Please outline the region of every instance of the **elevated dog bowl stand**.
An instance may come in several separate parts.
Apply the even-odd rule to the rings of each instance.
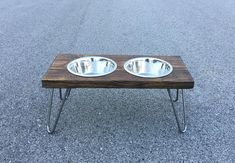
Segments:
[[[82,77],[71,74],[67,69],[67,64],[71,61],[80,57],[89,56],[89,55],[62,54],[61,54],[56,57],[46,73],[42,79],[42,87],[51,89],[50,101],[49,105],[47,121],[47,130],[49,134],[54,132],[64,105],[70,94],[71,89],[76,88],[130,88],[153,89],[167,89],[170,100],[174,113],[179,131],[183,133],[187,130],[185,113],[184,96],[183,89],[192,89],[194,86],[194,81],[191,75],[187,69],[180,56],[152,56],[118,55],[101,55],[114,60],[117,64],[117,69],[112,73],[105,76],[88,78],[86,77]],[[130,74],[124,70],[123,66],[126,61],[136,57],[153,57],[161,59],[166,61],[172,65],[173,69],[172,73],[164,77],[158,78],[143,78],[135,76]],[[53,124],[51,121],[51,111],[53,103],[54,93],[54,89],[58,89],[60,97],[61,103]],[[176,103],[179,99],[179,91],[181,96],[182,110],[181,112],[175,107]],[[172,98],[171,89],[176,89],[176,97]],[[182,118],[178,117],[178,113],[182,113]],[[63,88],[66,91],[62,91]]]

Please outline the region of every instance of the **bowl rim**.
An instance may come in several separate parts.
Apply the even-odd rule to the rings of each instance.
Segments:
[[[135,76],[136,76],[144,78],[161,78],[167,76],[172,73],[173,69],[173,66],[168,62],[164,60],[158,58],[152,57],[134,57],[136,58],[132,58],[128,60],[124,63],[124,67],[125,71]],[[151,76],[141,75],[134,73],[133,72],[128,70],[127,67],[131,61],[139,60],[142,59],[140,60],[145,59],[152,59],[160,61],[166,64],[170,67],[170,71],[168,73],[158,76]]]
[[[74,75],[84,77],[99,77],[107,75],[113,73],[117,68],[117,63],[113,60],[109,58],[100,56],[83,56],[85,57],[80,57],[69,62],[66,67],[69,72]],[[75,62],[79,61],[83,59],[87,59],[88,58],[99,58],[104,59],[110,62],[114,65],[114,68],[110,71],[105,73],[93,75],[88,75],[84,74],[76,73],[72,71],[71,71],[69,67]]]

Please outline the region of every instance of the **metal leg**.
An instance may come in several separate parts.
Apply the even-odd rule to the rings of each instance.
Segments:
[[[62,110],[65,102],[69,96],[70,94],[71,89],[66,89],[65,94],[64,92],[64,97],[62,97],[62,93],[61,88],[59,91],[60,95],[60,99],[62,100],[60,105],[59,110],[56,116],[54,124],[53,124],[51,128],[51,121],[50,123],[51,117],[51,112],[53,101],[54,91],[54,87],[51,92],[50,102],[48,111],[47,126],[47,130],[49,134],[53,133],[54,132],[60,116]]]
[[[183,89],[181,89],[182,95],[181,93],[182,98],[182,102],[183,108],[182,106],[183,112],[183,116],[182,125],[181,127],[180,120],[180,119],[177,113],[174,102],[177,101],[178,101],[178,89],[177,91],[177,95],[176,100],[173,100],[170,89],[167,89],[169,97],[170,97],[170,99],[172,106],[176,119],[177,124],[180,132],[184,133],[186,130],[187,129],[186,120],[185,110],[184,99]]]
[[[62,93],[62,89],[60,87],[59,90],[60,100],[63,100]]]
[[[60,100],[63,100],[62,93],[62,89],[60,87],[59,90]],[[66,97],[67,99],[70,94],[71,89],[69,89],[68,95]]]
[[[178,100],[179,93],[179,89],[177,89],[176,93],[176,97],[173,101],[173,102],[177,102]]]

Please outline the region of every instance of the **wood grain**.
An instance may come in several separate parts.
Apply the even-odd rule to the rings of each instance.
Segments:
[[[124,63],[128,60],[132,58],[139,57],[143,57],[140,55],[98,55],[109,58],[115,61],[118,66],[116,70],[112,73],[108,75],[100,77],[89,78],[81,77],[69,73],[66,67],[69,62],[80,57],[87,56],[90,56],[88,55],[63,54],[56,56],[56,57],[46,73],[42,79],[42,87],[47,88],[159,88],[157,89],[164,88],[169,88],[173,89],[176,88],[189,89],[194,87],[194,81],[191,75],[187,69],[180,56],[161,56],[153,55],[148,57],[152,57],[162,59],[170,63],[173,67],[173,72],[167,76],[160,78],[156,78],[150,79],[138,77],[132,75],[126,72],[123,67]],[[145,54],[144,57],[147,57]]]

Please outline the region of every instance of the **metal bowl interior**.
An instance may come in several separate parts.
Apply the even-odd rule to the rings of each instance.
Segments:
[[[82,57],[72,61],[67,65],[67,70],[72,74],[84,77],[97,77],[106,75],[111,73],[116,70],[117,66],[117,64],[112,60],[108,58],[97,56],[89,56],[85,57]]]
[[[124,65],[124,69],[129,73],[136,76],[147,78],[157,78],[166,76],[170,74],[173,70],[173,68],[171,64],[163,60],[155,58],[149,57],[140,57],[138,58],[134,58],[127,61]]]

